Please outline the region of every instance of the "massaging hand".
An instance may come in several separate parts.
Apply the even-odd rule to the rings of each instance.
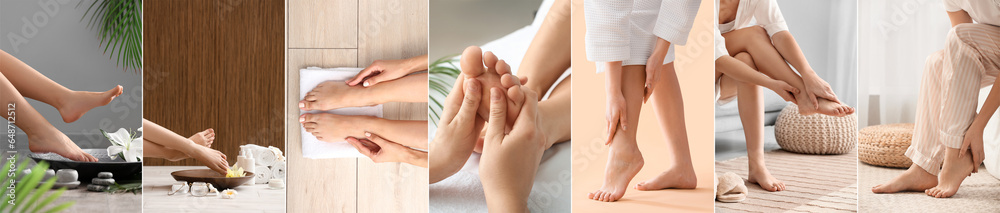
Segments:
[[[959,157],[963,157],[967,154],[971,154],[974,163],[973,172],[974,173],[978,172],[979,164],[980,166],[986,156],[984,156],[983,137],[983,128],[976,128],[975,126],[971,126],[967,131],[962,144],[960,148]]]
[[[440,119],[438,128],[433,141],[429,145],[429,150],[434,153],[431,160],[430,182],[434,183],[450,176],[458,171],[471,154],[480,132],[486,122],[478,116],[477,112],[481,98],[481,85],[478,80],[459,75],[452,90],[446,99],[444,107],[444,113]]]
[[[786,101],[791,102],[798,104],[796,99],[792,94],[798,94],[799,90],[783,81],[774,79],[773,81],[768,82],[763,85],[764,86],[773,91],[774,91]]]
[[[537,125],[537,93],[521,86],[517,86],[508,92],[524,96],[522,107],[513,124],[514,125],[509,134],[504,134],[508,108],[507,99],[500,88],[491,88],[489,121],[487,125],[487,133],[480,162],[480,176],[486,197],[488,207],[491,212],[527,212],[527,200],[530,193],[535,175],[545,148],[545,137],[542,131]]]
[[[649,98],[658,79],[658,75],[660,70],[663,66],[663,62],[665,57],[669,50],[670,42],[667,41],[661,38],[657,38],[657,42],[654,46],[654,49],[647,61],[645,69],[646,76],[644,88],[644,97],[643,102],[645,103]]]
[[[356,148],[359,152],[368,157],[375,163],[392,162],[400,162],[427,168],[427,153],[407,147],[395,142],[387,140],[379,136],[369,132],[365,132],[365,138],[348,137],[344,139],[350,144]]]
[[[806,72],[802,77],[805,87],[804,89],[807,95],[809,100],[813,102],[817,109],[819,109],[818,98],[823,98],[829,100],[833,102],[840,103],[840,102],[836,95],[832,90],[829,84],[819,77],[813,72]]]
[[[361,71],[353,78],[347,81],[347,85],[354,86],[361,85],[365,87],[371,86],[382,82],[397,79],[421,69],[414,69],[416,62],[412,59],[401,59],[399,60],[376,60],[369,66]]]
[[[612,140],[617,132],[618,127],[620,126],[622,130],[627,130],[627,125],[626,102],[623,94],[619,91],[610,91],[608,95],[606,115],[608,136],[605,145],[611,144]]]

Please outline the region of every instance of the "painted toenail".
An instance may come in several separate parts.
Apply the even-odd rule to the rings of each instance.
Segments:
[[[371,86],[370,85],[369,81],[365,81],[363,84],[364,88],[365,87]]]
[[[298,107],[299,105],[299,108],[304,108],[305,106],[305,104],[303,103],[299,103]]]
[[[367,132],[365,133],[366,137],[372,138],[370,137],[372,136],[371,133]]]

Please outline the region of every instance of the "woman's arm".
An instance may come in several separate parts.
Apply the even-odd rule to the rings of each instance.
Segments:
[[[661,38],[657,37],[657,40],[654,46],[653,52],[647,60],[645,86],[644,97],[643,101],[646,102],[650,96],[656,83],[655,82],[658,78],[658,72],[663,65],[663,61],[669,51],[669,47],[671,46],[671,42]]]
[[[411,58],[395,60],[377,60],[361,71],[353,78],[346,81],[348,85],[355,86],[359,85],[366,87],[375,85],[382,82],[394,80],[415,72],[424,71],[428,69],[428,58],[427,54]]]
[[[362,89],[367,93],[363,96],[371,97],[371,102],[366,105],[371,105],[392,102],[427,102],[427,89],[428,73],[420,73],[406,76],[395,80],[385,82]]]
[[[606,114],[608,137],[605,144],[610,144],[619,126],[620,125],[623,130],[627,129],[627,123],[626,102],[621,89],[622,87],[622,61],[616,61],[612,62],[597,62],[606,72],[606,93],[607,97]]]
[[[952,12],[948,12],[948,15],[953,27],[959,24],[966,23],[973,23],[973,21],[971,17],[967,12],[963,10],[959,10],[959,11]]]
[[[795,102],[796,99],[790,93],[798,93],[797,89],[789,85],[785,82],[768,77],[755,70],[746,64],[731,56],[720,56],[716,61],[716,69],[726,75],[738,81],[764,86],[774,91],[782,97],[785,101]]]

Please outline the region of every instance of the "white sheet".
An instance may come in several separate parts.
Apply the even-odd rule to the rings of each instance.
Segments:
[[[340,158],[348,158],[365,157],[360,153],[354,147],[345,141],[331,142],[326,142],[320,141],[314,136],[300,126],[303,157],[313,159]],[[342,82],[355,76],[355,75],[364,68],[331,68],[323,69],[316,67],[311,67],[300,70],[300,97],[305,97],[306,94],[322,82],[333,80]],[[326,111],[301,111],[300,115],[308,113],[318,113],[325,112],[342,115],[365,115],[370,116],[383,117],[382,105],[363,107],[353,107],[337,109]]]

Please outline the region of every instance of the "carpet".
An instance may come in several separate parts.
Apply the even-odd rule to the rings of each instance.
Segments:
[[[738,203],[728,203],[716,202],[715,208],[717,212],[852,212],[858,210],[857,189],[857,152],[853,151],[847,154],[839,155],[809,155],[792,153],[781,150],[766,152],[765,158],[770,172],[779,180],[783,181],[786,185],[786,190],[779,192],[768,192],[756,184],[745,182],[749,190],[748,197],[745,201]],[[715,163],[716,172],[720,174],[727,172],[734,172],[746,180],[748,173],[748,158],[746,156]]]
[[[875,194],[870,191],[871,187],[884,183],[904,172],[906,169],[885,168],[859,163],[859,190],[860,208],[865,212],[1000,212],[1000,181],[986,172],[985,167],[980,167],[979,172],[965,179],[955,196],[948,198],[935,198],[928,196],[922,192],[906,192],[891,194]]]

